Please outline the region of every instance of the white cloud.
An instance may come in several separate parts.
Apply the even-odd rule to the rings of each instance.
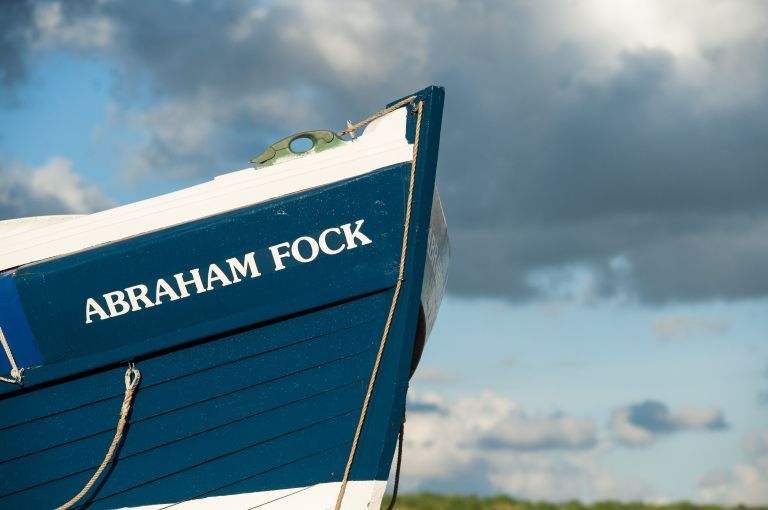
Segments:
[[[561,501],[576,499],[587,501],[611,499],[627,501],[655,501],[653,488],[644,482],[620,479],[600,465],[599,460],[602,450],[595,450],[565,455],[537,454],[529,454],[501,457],[493,464],[493,468],[489,476],[498,491],[534,500]]]
[[[0,219],[49,214],[84,214],[107,208],[115,205],[95,186],[86,184],[80,175],[73,171],[71,161],[62,157],[53,157],[40,167],[32,169],[16,167],[6,170],[0,169]]]
[[[571,43],[588,48],[590,53],[589,66],[584,69],[583,77],[589,81],[610,79],[613,74],[620,71],[622,55],[628,52],[647,50],[662,51],[672,56],[675,61],[677,85],[695,94],[700,109],[705,110],[748,104],[758,101],[765,85],[764,71],[750,63],[750,50],[745,51],[744,46],[754,44],[749,42],[764,37],[764,28],[768,22],[768,11],[760,0],[724,0],[709,4],[704,9],[698,0],[680,0],[673,2],[662,0],[585,0],[554,11],[545,2],[537,10],[536,22],[545,24],[545,36],[552,41],[540,43],[555,48],[559,45]]]
[[[571,265],[562,267],[541,269],[528,274],[527,285],[537,293],[548,298],[580,305],[588,305],[596,303],[601,297],[600,281],[592,268],[582,265]],[[624,300],[624,296],[619,296],[616,301]]]
[[[563,449],[575,449],[588,448],[594,445],[596,441],[596,433],[594,424],[591,419],[574,417],[562,415],[549,415],[529,416],[522,412],[515,412],[495,424],[493,428],[483,434],[478,438],[481,445],[486,448],[520,450]]]
[[[723,413],[718,409],[708,409],[689,406],[681,407],[679,411],[674,413],[663,403],[656,401],[646,401],[633,404],[617,409],[612,415],[610,425],[613,434],[619,442],[627,446],[645,446],[651,444],[660,436],[682,431],[699,430],[723,430],[728,427]]]
[[[458,373],[433,365],[419,367],[419,368],[412,379],[412,383],[419,384],[428,384],[433,385],[452,384],[460,382],[462,379]]]
[[[762,431],[753,431],[746,434],[743,443],[743,448],[749,460],[748,462],[738,464],[730,469],[713,471],[708,473],[699,480],[699,496],[702,500],[729,504],[764,505],[768,504],[768,430]]]
[[[688,406],[682,406],[674,418],[675,422],[680,429],[704,429],[715,430],[725,428],[725,419],[721,410],[712,408],[707,409]]]
[[[670,314],[662,317],[653,322],[652,327],[653,332],[658,338],[665,339],[671,339],[694,336],[702,334],[717,335],[721,335],[727,333],[729,329],[729,324],[725,321],[700,318],[679,314]]]
[[[227,159],[227,149],[218,137],[222,126],[230,125],[245,117],[258,118],[261,123],[278,123],[313,123],[318,114],[308,98],[301,99],[287,90],[267,91],[256,89],[251,92],[224,99],[218,94],[206,88],[192,95],[155,105],[139,113],[127,114],[115,112],[117,117],[138,126],[149,135],[150,142],[142,147],[138,147],[123,165],[124,174],[131,180],[140,180],[158,174],[184,178],[196,173],[220,174],[244,167],[248,157],[254,157],[263,149],[257,136],[252,137],[252,151],[243,153],[238,168],[218,167],[218,159],[209,155],[218,149],[223,154],[222,159]]]
[[[324,63],[330,73],[336,74],[342,83],[350,87],[388,78],[394,73],[406,71],[419,74],[410,78],[422,79],[428,55],[429,25],[419,20],[419,13],[426,8],[422,5],[398,5],[387,2],[360,2],[352,0],[344,0],[334,4],[333,9],[321,2],[294,2],[292,6],[292,22],[286,26],[280,36],[283,41],[310,56]]]
[[[35,6],[34,15],[34,25],[38,32],[37,46],[41,48],[57,48],[62,46],[82,50],[104,50],[112,44],[116,30],[116,26],[109,17],[94,14],[84,17],[68,17],[64,15],[62,3],[57,1],[40,3]]]
[[[62,157],[53,157],[42,166],[33,170],[30,175],[29,184],[33,194],[41,198],[52,197],[58,198],[66,206],[67,210],[73,213],[88,213],[111,206],[111,202],[105,198],[99,189],[95,186],[85,184],[81,176],[72,170],[72,161]]]
[[[625,408],[615,411],[611,419],[611,428],[613,433],[621,443],[632,446],[637,446],[650,444],[654,440],[654,436],[652,432],[644,428],[634,425],[629,418],[629,410]]]
[[[625,499],[648,498],[651,493],[650,488],[640,483],[629,483],[618,480],[600,467],[598,458],[606,446],[598,444],[594,422],[590,419],[557,414],[552,415],[528,413],[513,401],[492,392],[485,392],[452,402],[435,393],[411,394],[406,426],[402,483],[405,490],[445,490],[495,493],[502,492],[525,498],[556,500],[575,498],[593,499],[613,497]]]

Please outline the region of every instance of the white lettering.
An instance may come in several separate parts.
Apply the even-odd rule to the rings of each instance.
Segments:
[[[161,278],[157,282],[156,287],[155,300],[155,304],[158,305],[162,304],[162,297],[166,296],[170,296],[170,301],[176,301],[180,298],[173,288],[168,282]]]
[[[148,289],[146,285],[137,285],[125,289],[131,305],[131,311],[139,311],[143,307],[138,303],[140,302],[147,308],[155,306],[153,302],[147,297]]]
[[[319,238],[319,246],[323,253],[330,255],[334,255],[340,253],[345,249],[345,245],[342,243],[339,248],[334,250],[329,247],[327,243],[327,237],[329,233],[334,233],[340,236],[342,233],[340,229],[335,227],[333,228],[329,228],[322,232]]]
[[[241,256],[226,259],[227,268],[216,263],[209,263],[206,273],[201,274],[201,268],[195,268],[173,275],[174,280],[158,278],[154,286],[141,284],[103,294],[103,299],[86,298],[86,324],[91,324],[96,320],[103,320],[148,308],[190,297],[192,293],[199,294],[261,276],[256,260],[256,252],[252,251]],[[322,254],[331,256],[374,242],[361,230],[365,220],[361,219],[354,222],[324,229],[318,236],[302,236],[288,242],[284,242],[270,246],[269,250],[273,259],[275,272],[283,270],[291,258],[302,264],[313,262]],[[433,241],[430,237],[427,257],[433,258]]]
[[[250,271],[251,278],[255,278],[261,275],[257,267],[255,259],[255,252],[250,252],[244,256],[242,264],[237,258],[232,258],[225,260],[229,265],[232,276],[232,283],[239,283],[241,280],[241,275],[244,279]]]
[[[114,317],[126,314],[130,311],[130,307],[126,301],[124,291],[117,291],[111,292],[103,295],[106,301],[108,309],[110,313],[110,317]]]
[[[365,220],[360,219],[355,222],[355,230],[351,231],[351,224],[346,224],[341,226],[345,236],[346,240],[347,249],[352,249],[358,247],[354,240],[359,240],[362,247],[373,242],[364,234],[360,230],[360,229]]]
[[[280,248],[290,248],[290,243],[286,242],[269,247],[269,249],[272,254],[275,266],[275,271],[279,271],[285,269],[285,266],[282,261],[283,258],[290,257],[290,252],[281,253],[279,252]]]
[[[291,253],[296,260],[302,263],[307,263],[316,259],[319,253],[319,247],[317,242],[313,237],[303,236],[294,241],[291,246]],[[310,248],[310,256],[305,258],[301,253],[300,244],[302,241],[308,244]]]
[[[109,316],[102,308],[96,300],[92,298],[88,298],[86,305],[86,324],[91,324],[93,321],[91,317],[95,314],[98,315],[100,320],[105,320],[109,318]]]
[[[208,273],[207,282],[208,283],[207,288],[208,291],[214,290],[213,282],[221,282],[221,287],[227,286],[233,284],[229,279],[219,267],[215,264],[210,264]]]
[[[190,293],[187,289],[187,286],[194,285],[197,293],[197,295],[206,291],[201,278],[199,269],[195,268],[190,271],[192,278],[191,280],[184,280],[184,273],[175,274],[174,277],[179,287],[180,294],[182,298],[190,297]]]

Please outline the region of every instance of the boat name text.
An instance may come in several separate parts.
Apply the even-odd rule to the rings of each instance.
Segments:
[[[97,298],[89,297],[86,302],[85,323],[90,325],[96,320],[105,320],[130,313],[157,306],[239,283],[247,279],[259,278],[262,274],[257,264],[256,252],[252,251],[241,256],[226,259],[224,264],[210,263],[206,269],[194,268],[188,271],[175,274],[170,278],[160,278],[152,285],[137,284],[121,290],[108,292]],[[291,259],[301,264],[311,263],[322,255],[332,256],[362,246],[372,244],[372,240],[361,231],[364,220],[360,220],[323,230],[317,238],[310,236],[301,236],[290,242],[283,242],[268,247],[268,252],[273,264],[275,272],[284,270]]]

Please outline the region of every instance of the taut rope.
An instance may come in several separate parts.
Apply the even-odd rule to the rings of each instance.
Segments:
[[[1,327],[0,329],[0,341],[6,354],[11,366],[10,378],[0,377],[0,381],[13,384],[21,384],[23,377],[23,369],[19,369],[6,338]]]
[[[369,382],[355,434],[334,510],[340,510],[344,496],[359,439],[366,416],[370,400],[377,376],[403,282],[412,208],[419,141],[423,107],[423,100],[416,105],[417,116],[408,194],[402,241],[402,245],[398,277],[390,308]],[[356,129],[394,110],[412,102],[417,96],[411,96],[355,125],[351,125],[339,134],[351,133]]]
[[[115,435],[109,448],[101,464],[93,475],[80,492],[70,500],[55,510],[65,510],[70,508],[86,495],[93,485],[97,482],[111,460],[123,436],[123,434],[131,408],[134,394],[139,384],[141,376],[139,370],[135,367],[134,363],[130,363],[125,375],[125,394]]]
[[[352,124],[350,120],[347,123],[347,128],[338,133],[339,136],[350,135],[354,138],[354,132],[358,129],[381,117],[410,103],[417,97],[414,95],[402,100],[387,108],[377,113],[370,116],[357,124]],[[415,147],[414,149],[414,155],[415,153]]]

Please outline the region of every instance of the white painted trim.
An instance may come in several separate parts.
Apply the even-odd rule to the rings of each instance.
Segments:
[[[39,216],[22,218],[0,221],[0,242],[4,242],[6,238],[25,232],[42,228],[48,226],[61,224],[82,217],[82,215],[56,215],[54,216]]]
[[[309,487],[285,489],[196,499],[180,503],[171,503],[131,507],[126,507],[122,510],[248,510],[252,509],[265,510],[333,510],[339,491],[341,482],[319,484]],[[387,481],[350,481],[347,486],[341,510],[379,510],[387,485]]]
[[[34,262],[77,252],[98,246],[234,210],[365,174],[380,168],[410,160],[412,156],[412,147],[405,138],[407,112],[405,108],[400,108],[368,125],[360,137],[337,148],[289,160],[279,164],[257,170],[250,168],[217,177],[211,181],[179,191],[78,218],[62,223],[17,232],[0,239],[0,271]]]

